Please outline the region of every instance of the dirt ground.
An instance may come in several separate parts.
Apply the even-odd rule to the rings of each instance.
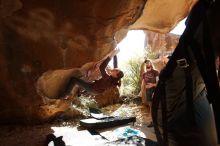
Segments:
[[[52,133],[56,135],[57,136],[63,136],[63,139],[67,146],[68,145],[78,145],[83,146],[83,145],[87,146],[87,144],[81,142],[85,140],[89,137],[90,137],[87,130],[79,130],[79,121],[75,119],[75,120],[62,121],[56,122],[49,124],[30,126],[22,126],[14,125],[6,126],[1,126],[0,135],[0,146],[42,146],[46,145],[46,137],[47,135]],[[106,107],[102,109],[112,115],[125,116],[136,116],[137,120],[134,125],[133,128],[137,129],[141,131],[145,134],[147,138],[155,141],[156,140],[153,128],[148,128],[147,126],[151,120],[150,115],[147,108],[141,104],[139,105],[131,103],[129,104],[117,104]],[[88,146],[92,146],[93,142],[88,140]],[[77,140],[72,140],[77,137]],[[98,142],[97,139],[96,142]]]

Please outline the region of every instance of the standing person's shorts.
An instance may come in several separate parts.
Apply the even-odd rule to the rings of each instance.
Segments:
[[[146,95],[147,101],[148,101],[152,102],[153,94],[155,90],[155,87],[151,87],[153,88],[147,88],[146,91]]]

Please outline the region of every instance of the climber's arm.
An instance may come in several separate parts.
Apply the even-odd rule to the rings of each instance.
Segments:
[[[108,76],[108,75],[105,70],[110,60],[111,60],[110,57],[107,57],[102,63],[99,67],[102,77],[106,78],[105,77],[107,76]]]
[[[116,49],[114,50],[108,54],[107,58],[102,62],[99,68],[102,76],[103,77],[109,76],[108,75],[105,70],[108,64],[112,57],[114,57],[119,51],[119,49]]]

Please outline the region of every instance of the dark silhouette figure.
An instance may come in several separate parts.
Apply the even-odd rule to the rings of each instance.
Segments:
[[[48,134],[46,137],[46,139],[45,146],[49,146],[48,145],[52,140],[54,144],[54,146],[65,146],[65,142],[62,140],[63,136],[56,137],[54,134]]]

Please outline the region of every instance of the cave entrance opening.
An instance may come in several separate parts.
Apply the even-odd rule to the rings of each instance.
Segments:
[[[146,42],[145,32],[142,30],[129,30],[125,38],[120,42],[119,42],[118,46],[120,50],[121,51],[117,54],[118,62],[118,67],[124,72],[124,76],[122,80],[122,85],[120,89],[120,93],[124,95],[132,94],[134,95],[138,93],[140,89],[139,82],[141,77],[140,74],[140,69],[141,65],[144,61],[144,58],[146,50]]]
[[[118,62],[118,67],[124,72],[124,76],[122,80],[122,85],[120,89],[120,93],[124,95],[136,95],[140,92],[141,84],[141,80],[142,76],[141,76],[143,69],[143,64],[144,60],[148,57],[150,51],[148,42],[149,42],[147,35],[145,35],[149,32],[142,30],[129,30],[126,36],[123,40],[119,42],[118,46],[120,50],[121,51],[117,54]],[[185,24],[186,18],[185,18],[177,24],[175,28],[170,32],[171,34],[180,35],[182,34],[185,29]],[[167,53],[170,55],[172,54],[172,50],[167,52],[162,52],[161,54]],[[112,64],[114,63],[109,63]]]

